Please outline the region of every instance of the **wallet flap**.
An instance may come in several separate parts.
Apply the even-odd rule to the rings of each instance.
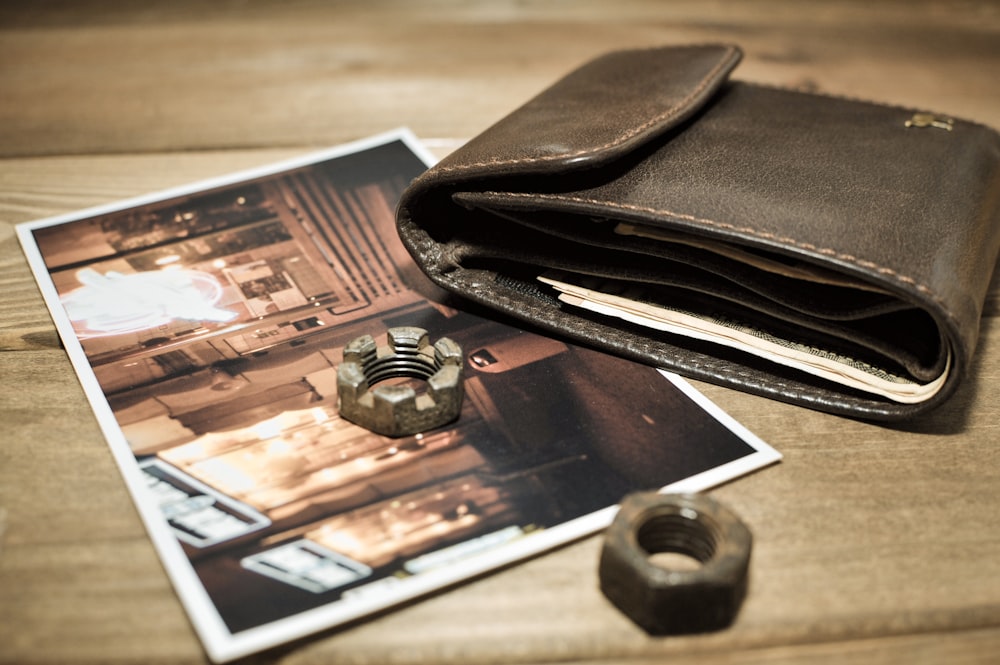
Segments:
[[[740,48],[729,45],[697,45],[672,48],[669,57],[663,57],[662,50],[649,49],[614,52],[591,61],[523,105],[517,112],[503,119],[464,146],[460,165],[451,165],[446,157],[435,171],[448,172],[450,166],[463,172],[463,176],[474,177],[479,170],[491,176],[559,173],[593,166],[613,160],[642,144],[675,128],[701,109],[725,81],[743,56]]]

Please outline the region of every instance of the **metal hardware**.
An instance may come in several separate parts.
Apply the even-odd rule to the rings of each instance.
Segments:
[[[610,601],[643,629],[654,635],[693,633],[721,629],[732,623],[745,596],[752,541],[751,532],[735,514],[710,497],[697,494],[664,494],[645,492],[629,495],[622,501],[618,514],[606,533],[599,568],[600,587]],[[698,562],[695,570],[685,566],[666,567],[653,559],[664,552],[685,555]]]
[[[462,381],[463,353],[460,345],[447,338],[442,338],[432,346],[425,330],[415,327],[395,327],[386,332],[387,346],[377,346],[371,335],[364,335],[351,341],[344,349],[344,362],[337,367],[338,400],[340,416],[371,431],[388,436],[402,436],[425,431],[446,424],[459,416],[464,393]],[[426,382],[427,390],[420,395],[411,385],[383,383],[389,379],[401,377],[420,379]]]
[[[932,113],[922,112],[918,112],[904,123],[907,128],[913,127],[918,128],[932,127],[942,129],[949,131],[953,130],[954,119],[937,115]]]

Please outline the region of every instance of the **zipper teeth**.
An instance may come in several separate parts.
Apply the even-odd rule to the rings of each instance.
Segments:
[[[524,295],[547,301],[553,304],[558,304],[558,300],[548,291],[536,284],[528,282],[503,274],[497,274],[494,280],[495,283],[503,287]]]

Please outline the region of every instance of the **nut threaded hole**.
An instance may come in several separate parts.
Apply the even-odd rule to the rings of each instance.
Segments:
[[[695,515],[689,516],[677,513],[650,516],[639,528],[636,535],[638,544],[648,555],[652,564],[671,570],[696,570],[712,559],[715,554],[718,542],[717,535],[711,527]]]
[[[436,364],[430,362],[422,356],[397,354],[398,355],[382,358],[374,361],[364,367],[364,372],[370,387],[388,379],[405,377],[427,381],[439,368]]]

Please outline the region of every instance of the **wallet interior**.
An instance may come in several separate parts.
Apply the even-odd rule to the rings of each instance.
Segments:
[[[485,218],[451,226],[454,235],[448,243],[464,269],[486,271],[509,284],[518,283],[561,308],[581,314],[615,317],[663,335],[683,336],[720,345],[857,390],[906,404],[927,400],[943,385],[949,368],[949,354],[936,323],[927,311],[868,281],[768,249],[630,220],[585,213],[560,204],[557,197],[526,202],[522,194],[494,192],[457,192],[451,197],[467,215]]]

